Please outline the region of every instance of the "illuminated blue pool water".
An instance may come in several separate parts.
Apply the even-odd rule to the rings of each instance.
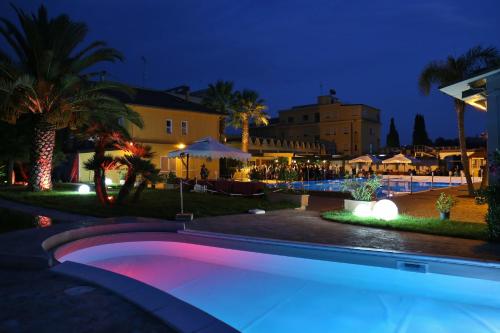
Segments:
[[[429,190],[432,188],[440,188],[449,187],[450,183],[436,182],[433,183],[429,182],[412,182],[401,180],[392,180],[389,182],[385,179],[381,188],[376,195],[380,197],[386,196],[389,192],[419,192]],[[297,190],[313,191],[336,192],[342,191],[344,180],[326,180],[322,181],[309,181],[299,182],[301,181],[287,183],[269,184],[268,186],[272,188],[289,188]],[[365,182],[366,180],[360,177],[357,182]],[[453,186],[458,184],[452,184]]]
[[[65,255],[60,261],[68,260],[94,266],[133,278],[164,291],[201,309],[243,332],[336,332],[348,333],[371,332],[418,333],[422,332],[459,333],[500,332],[500,281],[427,273],[419,273],[387,268],[253,252],[180,242],[160,241],[137,241],[98,245],[81,249]]]

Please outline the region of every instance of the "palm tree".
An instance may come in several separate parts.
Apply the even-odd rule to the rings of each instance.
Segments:
[[[225,135],[226,119],[231,107],[233,100],[234,96],[233,89],[233,82],[227,81],[218,80],[215,84],[209,84],[205,97],[203,99],[203,104],[217,111],[221,114],[219,120],[219,142],[225,142]]]
[[[236,91],[234,98],[233,105],[230,117],[231,124],[235,127],[242,129],[242,151],[248,152],[249,134],[249,125],[251,121],[258,125],[267,125],[269,122],[269,117],[265,111],[268,107],[264,104],[264,100],[259,97],[258,93],[252,90],[243,90],[242,92]]]
[[[143,127],[142,119],[138,113],[129,109],[124,109],[123,112],[110,112],[92,113],[89,122],[82,127],[80,131],[85,138],[89,138],[94,141],[94,155],[85,166],[88,170],[94,171],[94,182],[96,194],[100,202],[105,205],[110,203],[106,190],[105,179],[105,172],[114,168],[116,163],[113,163],[113,159],[105,155],[106,148],[114,146],[124,146],[125,142],[131,139],[127,128],[123,125],[125,120],[140,128]]]
[[[446,86],[465,79],[482,69],[498,64],[500,58],[497,49],[493,47],[484,48],[480,46],[476,46],[458,57],[448,56],[446,60],[434,61],[428,64],[421,73],[419,80],[419,86],[421,91],[427,96],[430,92],[432,86]],[[454,99],[455,112],[457,116],[458,130],[461,158],[464,173],[467,183],[469,195],[474,195],[474,189],[470,173],[467,152],[465,131],[464,124],[465,102],[459,99]]]
[[[56,129],[74,127],[88,119],[87,114],[100,109],[121,110],[127,107],[115,99],[105,94],[107,90],[125,89],[119,85],[108,82],[93,83],[89,81],[102,73],[95,71],[95,66],[105,62],[115,62],[123,59],[121,54],[114,49],[107,47],[103,41],[95,41],[84,47],[80,47],[86,38],[88,30],[84,23],[75,22],[65,15],[49,18],[45,7],[41,6],[36,14],[30,15],[14,7],[19,23],[19,27],[5,18],[0,19],[0,34],[11,48],[14,57],[10,57],[8,51],[0,49],[0,117],[12,123],[27,113],[33,120],[32,139],[30,157],[31,167],[29,183],[32,190],[36,191],[52,189],[51,175]]]
[[[101,156],[94,154],[91,158],[84,163],[84,167],[88,170],[93,171],[94,175],[94,183],[96,195],[98,199],[102,204],[106,205],[110,203],[108,196],[106,187],[105,183],[105,179],[106,171],[112,170],[117,167],[117,161],[110,155],[105,155]]]
[[[117,203],[120,204],[124,203],[132,191],[133,188],[138,176],[145,171],[150,171],[152,164],[150,160],[154,155],[150,146],[130,143],[123,147],[122,150],[126,151],[125,155],[117,159],[120,164],[127,167],[127,172],[124,184],[120,190],[117,199]]]

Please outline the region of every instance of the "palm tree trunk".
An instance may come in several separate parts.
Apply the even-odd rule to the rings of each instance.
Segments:
[[[52,161],[55,144],[56,131],[56,127],[53,125],[39,120],[35,125],[32,141],[32,146],[30,154],[31,170],[30,169],[29,187],[32,191],[36,191],[52,190],[52,185],[51,173],[52,171]]]
[[[226,116],[220,116],[219,119],[219,141],[222,143],[226,142],[225,141],[225,134],[226,120]]]
[[[138,202],[142,193],[147,186],[147,180],[143,180],[136,189],[134,195],[132,202]]]
[[[121,188],[118,194],[117,199],[117,204],[123,204],[130,194],[134,186],[135,182],[137,178],[137,174],[133,171],[128,173],[124,184]]]
[[[469,164],[469,160],[467,154],[466,140],[464,124],[465,103],[463,101],[455,99],[455,109],[457,114],[458,124],[459,140],[461,156],[461,160],[463,168],[464,175],[466,179],[468,191],[469,195],[474,195],[475,191],[473,185],[470,173]]]
[[[13,185],[15,182],[15,174],[14,165],[15,161],[11,159],[8,162],[8,166],[7,181],[8,185]]]
[[[100,168],[94,170],[94,183],[96,194],[99,200],[103,205],[107,205],[110,203],[107,192],[105,181],[105,169],[102,167],[98,167]],[[96,144],[94,150],[95,155],[94,158],[97,161],[103,161],[105,154],[105,143],[103,140],[99,140]]]
[[[249,122],[247,117],[244,117],[242,120],[242,151],[244,152],[248,152],[249,134]]]
[[[97,199],[104,205],[110,204],[109,203],[109,201],[106,188],[105,181],[104,170],[101,168],[97,168],[99,169],[94,170],[94,183]]]

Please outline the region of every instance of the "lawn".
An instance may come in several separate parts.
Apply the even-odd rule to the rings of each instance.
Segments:
[[[136,216],[172,219],[180,210],[179,190],[145,190],[139,202],[135,203],[127,203],[120,206],[104,207],[98,202],[94,193],[83,195],[78,193],[74,190],[70,190],[65,186],[56,187],[52,192],[30,192],[20,188],[0,189],[0,197],[2,198],[68,212],[100,217],[125,216]],[[249,198],[223,196],[214,194],[184,192],[184,211],[193,213],[195,217],[201,217],[222,215],[244,213],[253,208],[258,208],[266,210],[272,210],[296,207],[292,204],[287,202],[272,203],[261,197]],[[117,194],[111,191],[110,194]]]
[[[357,217],[350,212],[344,211],[331,211],[323,214],[323,218],[336,222],[374,227],[408,231],[446,236],[466,238],[488,240],[488,232],[486,224],[461,222],[455,221],[442,221],[436,218],[424,218],[405,215],[400,215],[397,219],[390,221],[379,220],[371,217],[367,218]]]

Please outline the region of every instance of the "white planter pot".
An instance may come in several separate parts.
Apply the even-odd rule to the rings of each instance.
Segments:
[[[372,209],[376,202],[377,201],[360,201],[354,200],[344,199],[344,209],[347,211],[353,212],[356,208],[357,206],[362,205],[368,206],[370,210]]]

